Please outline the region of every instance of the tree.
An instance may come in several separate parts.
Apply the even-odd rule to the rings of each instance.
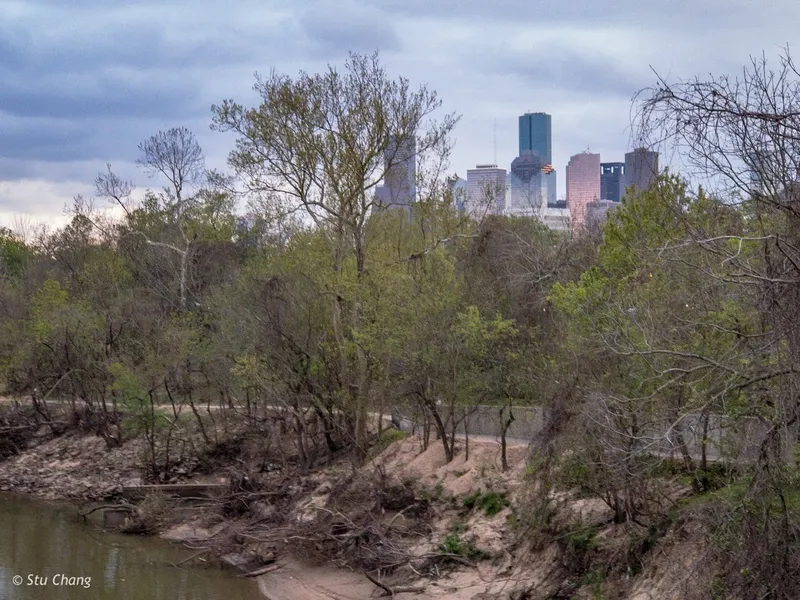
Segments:
[[[26,263],[29,257],[30,252],[23,240],[6,228],[0,227],[0,278],[12,278],[19,277],[23,274]]]
[[[127,221],[126,225],[131,235],[140,237],[148,247],[170,251],[179,257],[179,306],[184,312],[187,308],[187,290],[191,247],[195,238],[190,236],[190,214],[199,202],[198,194],[186,196],[187,188],[195,188],[202,182],[204,161],[202,151],[194,135],[187,128],[179,127],[159,132],[142,142],[139,147],[142,154],[137,162],[150,176],[161,175],[169,182],[160,196],[149,194],[145,203],[162,216],[160,239],[142,227],[138,227],[136,222],[142,211],[133,207],[131,197],[134,188],[133,183],[120,179],[107,164],[107,171],[96,176],[95,185],[97,196],[111,200],[124,211]]]
[[[366,419],[372,379],[368,359],[357,339],[363,324],[362,291],[367,279],[368,241],[365,225],[377,202],[373,190],[379,181],[402,165],[403,160],[418,160],[430,155],[447,156],[449,134],[458,119],[453,115],[445,115],[439,124],[430,117],[441,106],[436,94],[423,86],[413,91],[407,79],[391,80],[375,54],[368,56],[351,54],[342,73],[331,65],[324,74],[300,73],[296,79],[273,72],[268,78],[258,78],[254,88],[261,98],[261,105],[250,109],[229,99],[214,107],[213,129],[237,133],[236,149],[229,155],[229,163],[247,191],[272,197],[285,214],[300,211],[326,236],[330,251],[329,267],[334,275],[329,288],[333,333],[337,349],[343,406],[350,423],[352,440],[360,457],[366,453]],[[399,149],[415,147],[411,158]],[[346,273],[353,270],[352,280]]]
[[[710,372],[729,371],[726,406],[742,425],[746,417],[762,424],[753,441],[756,449],[745,481],[747,493],[738,506],[719,511],[736,521],[734,527],[749,531],[745,542],[726,546],[721,560],[727,580],[746,596],[791,598],[798,583],[795,574],[800,556],[796,550],[796,510],[785,499],[797,493],[797,472],[794,456],[797,440],[795,425],[800,418],[800,402],[797,391],[800,380],[800,330],[798,309],[800,298],[800,216],[798,200],[800,165],[800,75],[787,50],[773,69],[765,57],[752,60],[739,77],[724,76],[669,82],[660,76],[656,85],[639,93],[637,127],[645,144],[662,143],[680,152],[693,172],[711,181],[730,205],[738,206],[741,222],[737,230],[720,233],[701,227],[690,230],[678,245],[698,249],[694,259],[703,258],[706,278],[730,286],[736,310],[729,310],[724,328],[736,341],[737,352],[720,355],[709,351],[699,354]],[[715,519],[714,527],[730,528]],[[755,318],[743,320],[741,311]]]

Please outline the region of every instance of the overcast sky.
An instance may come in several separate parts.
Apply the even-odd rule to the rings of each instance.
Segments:
[[[654,82],[651,68],[672,78],[738,72],[752,54],[774,56],[797,35],[800,5],[796,0],[619,0],[604,2],[597,0],[493,0],[364,0],[275,2],[268,0],[184,0],[123,2],[116,0],[0,0],[0,225],[11,225],[15,214],[59,222],[63,207],[76,194],[91,195],[91,181],[107,162],[141,188],[157,185],[134,167],[138,142],[159,130],[184,124],[198,135],[211,167],[223,167],[232,139],[209,130],[211,104],[229,98],[252,104],[254,72],[267,74],[272,67],[289,74],[323,69],[327,63],[341,64],[349,51],[368,52],[378,48],[389,71],[438,90],[446,110],[461,113],[451,170],[464,176],[467,168],[494,160],[493,123],[496,119],[497,162],[507,168],[517,151],[517,116],[529,110],[552,113],[554,163],[559,173],[559,198],[565,194],[564,169],[570,155],[586,149],[600,153],[603,161],[621,160],[630,145],[631,98],[637,90]]]

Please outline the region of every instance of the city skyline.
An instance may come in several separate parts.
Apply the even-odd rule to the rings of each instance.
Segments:
[[[210,105],[228,98],[252,104],[253,72],[268,74],[271,68],[294,77],[300,70],[312,73],[343,64],[348,51],[363,53],[379,49],[382,61],[391,77],[407,77],[413,86],[426,84],[440,94],[444,110],[462,113],[448,172],[462,174],[478,163],[496,162],[507,167],[518,154],[518,116],[529,110],[546,110],[553,118],[552,163],[557,167],[559,196],[565,194],[565,168],[570,155],[588,144],[606,160],[620,160],[633,144],[631,97],[642,88],[656,83],[654,71],[671,79],[736,72],[763,50],[771,60],[794,34],[791,25],[800,14],[800,5],[777,1],[753,13],[751,4],[738,0],[695,12],[689,23],[668,5],[622,2],[607,6],[580,0],[568,0],[533,12],[523,0],[503,0],[500,11],[481,4],[445,2],[431,4],[412,0],[375,3],[353,0],[338,4],[240,0],[200,8],[184,0],[163,5],[147,0],[132,5],[112,4],[97,11],[97,1],[11,0],[0,5],[3,85],[0,94],[0,225],[11,225],[16,214],[63,224],[62,208],[76,195],[92,196],[93,179],[109,161],[120,176],[134,180],[138,193],[161,186],[136,167],[137,145],[148,136],[171,127],[186,126],[198,135],[210,168],[225,169],[232,138],[210,131]],[[747,35],[729,36],[724,45],[708,31],[744,31]]]
[[[535,193],[531,187],[531,180],[542,168],[555,175],[559,167],[550,160],[553,136],[552,127],[552,115],[545,112],[532,112],[528,111],[518,117],[518,142],[519,154],[510,163],[507,173],[508,198],[511,206],[515,206],[515,195],[521,194],[521,188],[525,186],[528,204]],[[597,172],[599,191],[593,201],[602,201],[609,200],[616,203],[621,201],[627,188],[633,184],[640,188],[646,188],[649,183],[659,172],[660,152],[638,146],[622,154],[624,161],[603,161],[603,155],[597,153],[591,154],[600,157]],[[557,201],[569,201],[567,193],[557,194],[555,178],[545,177],[550,186],[541,187],[543,182],[539,179],[538,184],[544,196],[543,205],[553,204]],[[579,154],[590,154],[590,147],[581,152],[571,155],[563,170],[566,179],[566,166]],[[515,174],[515,164],[519,164],[519,172]],[[503,165],[500,163],[491,163],[495,167]],[[496,144],[493,149],[496,155]]]

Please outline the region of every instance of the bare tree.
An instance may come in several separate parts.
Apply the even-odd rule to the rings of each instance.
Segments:
[[[204,157],[200,146],[192,132],[184,127],[177,127],[164,131],[160,131],[138,145],[141,155],[136,163],[152,176],[160,175],[166,178],[170,186],[165,191],[173,197],[177,205],[176,210],[181,211],[184,199],[183,192],[186,187],[198,186],[203,182],[205,173],[204,166]]]
[[[161,206],[168,220],[168,225],[177,232],[178,240],[165,241],[153,239],[142,230],[135,230],[132,234],[142,237],[147,245],[167,250],[176,254],[180,259],[179,276],[179,302],[181,310],[187,310],[187,283],[190,251],[193,240],[190,236],[187,212],[197,200],[197,194],[186,196],[187,190],[200,186],[204,173],[204,160],[202,151],[194,135],[183,126],[159,132],[138,145],[142,155],[136,162],[152,176],[161,175],[170,183],[164,190]],[[133,183],[122,179],[113,172],[109,163],[107,170],[96,177],[95,186],[97,196],[111,200],[122,209],[131,221]]]
[[[795,595],[798,560],[795,508],[785,499],[796,492],[796,467],[793,453],[797,442],[797,424],[800,419],[800,312],[800,112],[800,74],[787,49],[773,68],[764,56],[752,59],[740,75],[690,79],[672,83],[657,75],[657,84],[639,93],[637,107],[637,132],[646,145],[659,145],[676,151],[696,176],[704,177],[730,206],[736,206],[741,219],[739,230],[717,235],[704,226],[694,226],[685,237],[664,248],[664,254],[692,246],[700,251],[692,263],[709,280],[730,286],[737,305],[756,313],[757,328],[751,330],[735,321],[727,326],[741,351],[716,356],[707,352],[694,357],[697,368],[730,374],[717,397],[724,404],[746,398],[744,416],[760,423],[745,504],[725,514],[746,532],[747,543],[727,547],[727,553],[722,559],[728,579],[744,596],[786,598]],[[714,528],[731,526],[715,518]]]

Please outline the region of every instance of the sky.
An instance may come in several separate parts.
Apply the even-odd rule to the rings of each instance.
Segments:
[[[632,143],[632,99],[637,90],[655,83],[654,71],[670,79],[739,72],[752,55],[775,56],[795,39],[800,6],[796,0],[614,0],[558,0],[545,3],[538,0],[293,0],[122,1],[116,0],[0,0],[0,227],[30,220],[58,225],[65,221],[64,208],[76,194],[91,197],[93,177],[108,164],[142,190],[160,185],[134,166],[139,142],[160,130],[185,125],[197,135],[211,168],[224,168],[233,138],[210,130],[210,106],[228,97],[251,106],[258,101],[252,89],[255,73],[317,71],[343,63],[349,51],[367,53],[377,49],[388,72],[438,91],[445,111],[460,113],[450,170],[464,177],[469,167],[496,161],[506,169],[517,153],[517,117],[527,111],[552,114],[554,165],[558,172],[558,196],[565,196],[564,169],[571,155],[586,150],[600,153],[603,161],[623,160]]]

